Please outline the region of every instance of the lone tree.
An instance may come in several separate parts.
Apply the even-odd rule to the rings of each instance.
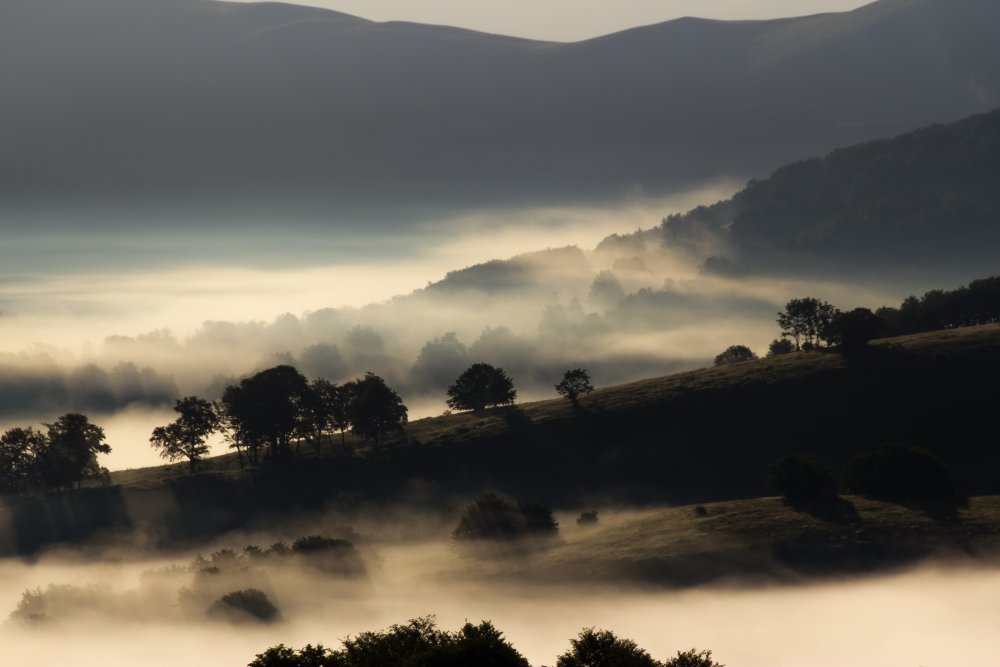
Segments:
[[[384,379],[369,371],[364,377],[348,384],[351,397],[346,417],[352,426],[353,432],[367,440],[374,439],[377,445],[382,445],[385,432],[400,431],[407,420],[408,410],[397,393],[385,384]]]
[[[715,366],[721,366],[755,360],[759,357],[749,348],[743,345],[735,345],[729,347],[723,352],[715,357],[714,362]]]
[[[565,371],[563,379],[559,384],[555,385],[556,391],[561,395],[567,398],[576,406],[579,394],[584,394],[592,392],[594,388],[591,383],[589,373],[585,370],[580,368]]]
[[[792,299],[785,305],[785,310],[778,313],[777,321],[782,331],[782,337],[794,338],[796,350],[801,350],[804,343],[808,347],[818,346],[821,341],[826,340],[825,335],[831,322],[838,311],[835,307],[823,300],[810,297],[796,299]]]
[[[40,473],[43,483],[50,488],[67,488],[81,484],[83,479],[104,477],[108,472],[98,464],[97,455],[111,453],[111,448],[105,441],[105,435],[102,428],[91,423],[85,415],[77,413],[69,413],[62,416],[53,423],[46,424],[48,445],[41,453],[38,461]]]
[[[195,470],[196,465],[209,451],[206,439],[220,427],[220,419],[212,403],[194,396],[189,396],[176,401],[174,409],[180,416],[169,425],[157,427],[153,430],[150,440],[151,445],[160,452],[161,457],[171,461],[185,459],[189,460],[189,469],[192,474]]]
[[[470,410],[481,412],[489,407],[513,404],[517,396],[511,377],[501,369],[485,363],[476,363],[463,372],[447,390],[449,407],[459,410]]]

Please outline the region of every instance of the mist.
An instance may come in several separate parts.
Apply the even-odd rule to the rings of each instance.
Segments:
[[[25,625],[10,618],[0,631],[11,664],[64,665],[84,655],[102,655],[105,665],[247,664],[255,654],[279,642],[296,647],[318,642],[335,649],[344,637],[433,613],[441,628],[454,630],[468,621],[491,620],[533,665],[551,664],[583,627],[603,628],[632,639],[661,660],[693,646],[711,649],[717,659],[733,667],[839,667],[846,664],[862,667],[959,665],[988,667],[995,652],[994,629],[1000,617],[992,601],[1000,594],[1000,569],[933,564],[890,575],[789,586],[729,583],[682,590],[647,589],[592,580],[548,582],[489,579],[473,575],[478,557],[443,539],[407,541],[385,538],[362,541],[368,577],[353,583],[307,569],[268,573],[261,582],[285,619],[270,626],[206,622],[200,610],[178,611],[177,585],[189,584],[191,576],[167,566],[186,563],[194,552],[175,553],[169,559],[122,555],[90,559],[78,553],[53,553],[32,564],[8,560],[0,564],[3,614],[13,611],[23,591],[69,581],[90,593],[87,603],[58,619]],[[229,535],[229,547],[239,548],[238,538]],[[569,529],[568,541],[579,540]],[[173,575],[173,588],[163,582]]]
[[[663,214],[729,195],[735,186],[727,184],[665,200],[637,194],[608,208],[543,208],[477,212],[431,224],[404,261],[375,249],[353,260],[269,268],[185,266],[178,257],[144,271],[97,272],[82,268],[62,274],[25,276],[0,288],[9,349],[0,351],[0,427],[48,422],[67,411],[83,412],[105,428],[113,451],[104,463],[113,470],[159,463],[147,440],[153,428],[169,421],[173,399],[189,394],[216,400],[228,383],[277,364],[292,364],[308,376],[343,382],[372,370],[387,379],[409,405],[411,420],[445,411],[445,389],[472,362],[498,364],[513,376],[521,402],[555,397],[552,387],[566,368],[586,367],[598,387],[710,365],[713,357],[731,344],[746,344],[762,355],[777,332],[773,316],[788,299],[810,293],[846,307],[892,305],[906,295],[893,286],[798,279],[727,277],[706,273],[691,257],[668,249],[651,229]],[[272,253],[293,253],[293,245],[275,245]]]
[[[553,387],[566,368],[586,367],[598,387],[710,365],[713,357],[731,344],[746,344],[762,355],[778,333],[773,317],[789,298],[812,294],[844,307],[894,305],[907,295],[896,286],[827,280],[731,277],[706,272],[697,259],[667,247],[654,234],[640,232],[657,224],[662,214],[727,196],[735,186],[727,184],[669,199],[635,196],[606,209],[548,207],[523,210],[482,211],[428,225],[426,239],[402,259],[375,250],[350,262],[271,268],[152,266],[147,272],[78,270],[65,275],[28,277],[1,288],[9,349],[0,353],[0,425],[5,427],[50,421],[64,411],[82,411],[106,428],[113,451],[104,464],[113,469],[159,463],[148,443],[148,432],[166,421],[175,398],[192,394],[215,400],[229,383],[276,364],[292,364],[308,376],[342,382],[372,370],[387,379],[409,405],[411,420],[445,411],[445,389],[472,362],[486,362],[503,367],[514,378],[521,402],[555,397]],[[272,252],[292,252],[293,245]]]

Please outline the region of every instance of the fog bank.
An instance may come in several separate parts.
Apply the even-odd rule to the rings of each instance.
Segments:
[[[419,545],[379,545],[370,587],[354,595],[294,600],[290,592],[308,590],[289,586],[274,596],[288,619],[276,625],[252,628],[195,622],[91,618],[57,626],[26,628],[8,624],[0,631],[9,663],[54,667],[89,660],[98,655],[107,666],[143,664],[152,667],[175,667],[181,664],[244,665],[267,647],[280,642],[295,646],[320,642],[336,648],[341,637],[434,613],[441,628],[456,629],[467,620],[490,619],[534,665],[551,664],[582,628],[596,626],[633,639],[661,660],[693,646],[712,649],[717,659],[732,667],[886,667],[937,666],[992,667],[995,657],[995,628],[1000,616],[994,601],[1000,593],[1000,569],[928,567],[897,575],[792,587],[714,587],[684,591],[615,590],[585,582],[576,587],[535,585],[530,587],[454,581],[447,570],[459,555],[450,544],[438,542]],[[158,563],[70,564],[45,561],[33,566],[9,561],[0,565],[3,609],[12,610],[21,590],[55,581],[88,582],[103,581],[118,591],[136,585],[139,571]]]

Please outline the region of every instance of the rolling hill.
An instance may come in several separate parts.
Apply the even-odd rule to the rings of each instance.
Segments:
[[[297,461],[269,464],[252,471],[239,471],[233,456],[208,460],[200,475],[188,476],[184,464],[114,473],[112,487],[34,497],[6,497],[0,517],[0,552],[25,554],[52,542],[84,540],[103,531],[140,530],[154,542],[176,544],[281,516],[305,516],[324,508],[346,513],[387,506],[448,513],[462,501],[487,489],[523,498],[536,498],[560,507],[706,502],[757,496],[770,492],[763,484],[767,467],[782,454],[812,452],[839,468],[850,457],[883,443],[909,443],[927,448],[949,466],[959,491],[970,496],[996,493],[1000,455],[992,445],[992,388],[1000,363],[1000,324],[881,340],[860,357],[818,352],[794,354],[731,366],[684,373],[598,390],[582,399],[579,411],[563,399],[518,405],[477,415],[466,413],[411,422],[403,439],[383,450],[363,449],[351,455],[335,443],[319,457],[303,448]]]

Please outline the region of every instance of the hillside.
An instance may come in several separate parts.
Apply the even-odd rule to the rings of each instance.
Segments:
[[[352,454],[335,443],[318,458],[303,447],[298,460],[240,472],[233,457],[213,459],[193,478],[179,465],[114,473],[112,488],[6,500],[0,549],[5,553],[30,551],[52,541],[82,539],[96,531],[129,528],[148,530],[152,539],[173,543],[247,525],[268,516],[299,515],[324,507],[348,513],[401,503],[412,509],[446,513],[469,497],[488,489],[568,508],[590,505],[704,502],[764,495],[766,468],[781,455],[798,452],[818,454],[838,469],[848,458],[877,444],[906,442],[929,449],[949,466],[960,492],[971,495],[995,493],[1000,454],[992,444],[993,383],[1000,366],[1000,324],[877,341],[863,356],[846,358],[834,353],[800,353],[727,367],[707,369],[601,389],[582,399],[578,412],[565,400],[542,401],[489,411],[486,415],[462,414],[415,421],[408,426],[405,439],[378,451],[368,448]]]
[[[1000,7],[991,0],[883,0],[850,12],[771,21],[678,20],[575,43],[542,43],[443,27],[396,22],[376,23],[331,11],[274,3],[233,4],[208,0],[7,0],[0,11],[0,82],[8,102],[0,135],[0,191],[11,223],[124,226],[152,224],[168,211],[171,226],[193,225],[203,213],[241,222],[304,219],[319,225],[393,225],[467,206],[604,199],[640,188],[656,194],[721,177],[745,178],[807,155],[989,110],[1000,103],[1000,57],[991,27],[1000,21]],[[72,213],[65,223],[53,212]]]
[[[711,254],[726,255],[760,272],[791,268],[806,269],[859,266],[870,270],[919,264],[923,270],[937,270],[958,265],[992,267],[1000,240],[1000,193],[994,185],[1000,180],[1000,110],[947,125],[929,127],[912,133],[837,150],[826,156],[784,166],[765,179],[755,180],[729,200],[667,218],[656,233],[670,246],[684,248],[703,257]]]
[[[814,576],[841,576],[906,567],[930,559],[968,565],[995,562],[1000,558],[1000,496],[975,497],[962,506],[940,501],[900,503],[850,496],[794,501],[770,497],[675,507],[603,513],[597,525],[578,527],[566,516],[558,541],[521,559],[478,558],[458,574],[471,578],[491,577],[551,583],[609,583],[682,587],[712,583],[795,583]]]

